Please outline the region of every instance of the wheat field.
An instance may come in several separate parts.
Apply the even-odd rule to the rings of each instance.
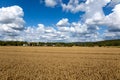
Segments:
[[[100,47],[102,48],[96,47],[0,47],[0,80],[120,80],[120,48],[112,48]]]

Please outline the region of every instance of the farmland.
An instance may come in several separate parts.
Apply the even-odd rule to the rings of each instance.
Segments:
[[[0,80],[120,80],[120,48],[116,48],[108,47],[110,48],[104,47],[25,47],[3,46],[5,47],[0,47]]]

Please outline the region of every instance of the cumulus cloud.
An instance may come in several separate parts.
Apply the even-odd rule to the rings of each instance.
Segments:
[[[104,36],[104,39],[120,39],[120,32],[112,32],[106,31],[103,36]]]
[[[112,13],[105,17],[104,23],[108,26],[110,31],[120,31],[120,4],[119,4],[115,6],[113,10],[113,13]]]
[[[84,9],[84,4],[83,3],[79,3],[79,0],[71,0],[67,3],[69,4],[66,4],[62,3],[61,5],[63,9],[63,10],[70,11],[74,13],[78,12]]]
[[[73,22],[69,22],[69,19],[67,18],[63,18],[56,23],[54,27],[52,26],[46,26],[43,24],[39,24],[36,26],[31,27],[31,26],[25,28],[24,25],[25,21],[23,19],[24,14],[22,8],[18,7],[20,6],[16,6],[6,7],[0,8],[0,39],[7,40],[15,40],[32,41],[51,42],[76,42],[93,41],[97,41],[105,39],[120,39],[120,3],[119,5],[117,1],[112,0],[83,0],[85,1],[77,0],[68,0],[70,1],[66,4],[64,3],[60,0],[44,0],[46,6],[51,7],[55,7],[58,3],[57,2],[59,1],[64,11],[69,11],[73,13],[76,13],[81,11],[85,12],[83,16],[82,17],[82,23],[81,21]],[[108,15],[105,15],[102,8],[109,4],[107,3],[116,3],[112,11],[114,11]],[[103,34],[100,30],[103,26],[108,27],[102,32],[104,32]]]
[[[57,1],[55,0],[45,0],[45,5],[49,7],[53,7],[57,5]]]
[[[67,18],[64,18],[62,19],[56,23],[56,28],[54,28],[51,26],[46,26],[43,24],[38,24],[38,26],[29,27],[25,27],[27,28],[23,30],[19,36],[15,37],[17,41],[18,40],[29,41],[33,41],[40,42],[38,41],[45,42],[74,42],[83,41],[81,42],[86,41],[93,41],[98,40],[98,33],[94,32],[90,33],[92,32],[88,31],[88,27],[87,25],[83,25],[78,22],[71,22],[71,24]],[[57,24],[60,23],[60,25]],[[64,22],[65,20],[65,24]],[[69,26],[68,24],[69,22]]]
[[[120,3],[120,0],[111,0],[111,1],[108,6],[109,7],[113,7],[118,4]]]
[[[59,21],[56,25],[59,27],[67,27],[65,26],[69,25],[68,19],[67,18],[63,18],[63,19]]]
[[[61,36],[61,32],[58,31],[52,27],[43,26],[45,25],[43,24],[38,24],[38,26],[34,27],[30,27],[26,28],[22,34],[21,33],[21,38],[26,41],[38,41],[36,42],[40,41],[43,42],[47,42],[58,41],[63,40],[63,38],[65,37]],[[23,35],[25,36],[27,37],[23,37]]]
[[[50,7],[54,7],[58,4],[60,4],[56,2],[58,1],[62,2],[60,3],[63,10],[68,12],[69,11],[73,13],[76,13],[82,11],[86,13],[82,16],[82,20],[84,21],[72,22],[70,24],[69,19],[65,18],[64,18],[60,20],[56,23],[56,28],[51,27],[47,27],[42,24],[39,24],[37,28],[33,28],[31,27],[29,31],[29,27],[27,30],[26,28],[25,34],[29,35],[29,34],[37,37],[33,39],[43,40],[50,41],[68,41],[66,42],[74,41],[72,42],[81,41],[97,41],[105,39],[116,38],[114,39],[120,38],[120,33],[119,35],[120,29],[120,10],[120,6],[119,1],[115,0],[116,1],[112,0],[83,0],[85,1],[77,0],[68,0],[70,1],[66,4],[61,1],[63,0],[45,0],[45,3]],[[109,4],[114,4],[115,2],[115,7],[113,8],[113,12],[108,15],[105,15],[103,10],[104,9],[102,8]],[[103,28],[100,26],[105,26],[107,27],[105,33],[101,33],[100,29]],[[50,6],[49,4],[50,2]],[[28,33],[27,31],[28,29]]]
[[[98,1],[94,0],[86,0],[85,2],[81,2],[78,0],[71,0],[67,3],[69,4],[66,4],[62,3],[62,6],[63,10],[70,11],[73,13],[79,12],[80,11],[84,11],[85,13],[83,16],[83,21],[84,19],[83,23],[80,23],[80,24],[88,26],[88,30],[89,29],[93,31],[100,29],[98,27],[98,25],[102,24],[102,21],[105,16],[102,8],[110,2],[110,0],[106,0],[102,1],[103,0],[96,0]]]
[[[87,31],[87,27],[84,23],[82,26],[82,24],[78,22],[72,22],[71,24],[67,18],[64,18],[59,21],[58,22],[56,25],[58,29],[59,30],[63,32],[71,32],[82,33]]]
[[[112,33],[113,34],[115,35],[111,37],[112,40],[112,37],[118,38],[119,37],[120,39],[118,32],[120,32],[120,3],[119,5],[120,1],[120,0],[96,0],[98,1],[94,0],[85,0],[87,1],[83,3],[82,1],[82,3],[78,0],[71,0],[67,3],[69,4],[66,4],[62,3],[62,6],[63,10],[72,12],[73,13],[80,12],[78,11],[83,11],[86,13],[83,16],[84,22],[79,24],[82,24],[82,26],[84,25],[88,26],[87,27],[87,32],[98,32],[100,28],[100,26],[107,26],[108,28],[108,32],[103,36],[107,36]],[[103,11],[103,7],[105,7],[108,3],[112,6],[113,5],[115,6],[112,11],[113,11],[113,12],[106,16]],[[78,29],[80,33],[81,31],[79,29],[83,30],[83,29],[79,28]],[[85,27],[84,30],[85,29],[86,29]],[[73,31],[75,31],[74,29]],[[110,36],[109,37],[110,39]]]
[[[24,29],[24,25],[25,21],[23,19],[24,14],[22,8],[18,6],[13,6],[9,7],[4,7],[0,8],[0,33],[2,34],[2,38],[9,37],[11,36],[13,39],[13,37],[18,35],[20,31],[22,31]]]

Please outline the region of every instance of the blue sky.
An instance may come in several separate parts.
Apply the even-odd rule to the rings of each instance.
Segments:
[[[81,13],[82,14],[84,13],[79,12],[75,14],[73,14],[69,12],[62,11],[62,8],[58,5],[56,8],[46,7],[44,2],[42,3],[41,4],[40,0],[32,0],[29,2],[26,0],[21,1],[23,0],[2,0],[4,1],[0,1],[1,5],[0,3],[0,7],[7,7],[11,6],[16,5],[20,6],[23,10],[24,12],[24,20],[26,21],[26,25],[28,26],[37,25],[38,23],[42,23],[48,26],[51,25],[56,24],[60,19],[65,18],[66,18],[66,17],[70,19],[70,22],[75,21],[77,21],[81,18],[79,17]],[[66,3],[69,1],[65,0],[64,3]],[[47,24],[46,22],[47,20]]]
[[[120,0],[103,0],[105,1],[100,0],[96,1],[97,0],[29,0],[31,1],[23,0],[1,0],[0,3],[0,27],[1,25],[0,32],[0,40],[18,40],[23,41],[52,42],[76,42],[93,41],[97,41],[111,39],[120,39]]]

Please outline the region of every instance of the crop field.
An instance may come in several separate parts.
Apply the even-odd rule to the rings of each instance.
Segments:
[[[0,80],[120,80],[120,48],[115,48],[99,47],[11,47],[8,46],[4,47],[0,47]]]

